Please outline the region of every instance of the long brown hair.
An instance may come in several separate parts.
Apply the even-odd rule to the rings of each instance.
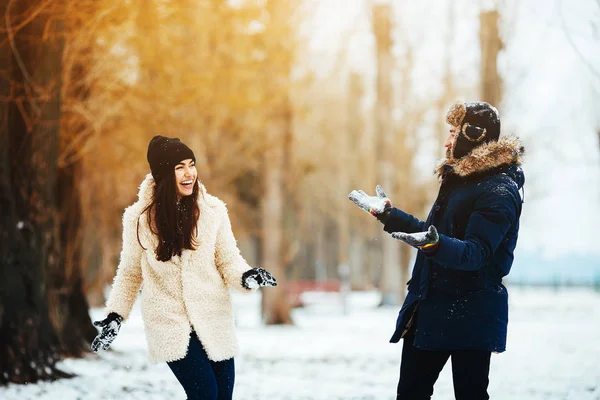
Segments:
[[[200,214],[200,210],[198,205],[199,185],[198,180],[195,182],[192,195],[182,197],[178,202],[175,176],[174,172],[164,177],[155,183],[152,201],[142,213],[147,212],[148,222],[151,231],[158,236],[158,245],[156,249],[156,260],[161,261],[168,261],[175,255],[181,256],[182,250],[187,249],[194,250],[198,244],[197,239],[197,224]],[[138,242],[139,240],[139,225],[138,227]]]

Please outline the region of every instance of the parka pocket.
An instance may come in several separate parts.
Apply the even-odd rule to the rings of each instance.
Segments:
[[[443,268],[436,268],[432,273],[432,281],[431,288],[433,292],[454,296],[462,296],[485,289],[485,283],[479,272],[450,270],[450,269],[441,267]]]

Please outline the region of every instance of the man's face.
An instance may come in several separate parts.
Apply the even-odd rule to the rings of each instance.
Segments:
[[[446,149],[446,158],[449,160],[453,159],[452,154],[452,149],[456,140],[458,129],[458,127],[452,126],[451,127],[449,131],[449,134],[444,145]]]

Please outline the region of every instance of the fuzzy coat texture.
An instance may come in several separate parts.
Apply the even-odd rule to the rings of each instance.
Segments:
[[[450,164],[447,160],[438,167],[437,172],[442,181],[439,193],[426,221],[422,221],[398,209],[393,209],[384,227],[387,232],[401,231],[411,233],[425,231],[431,224],[437,228],[440,238],[438,247],[430,254],[419,250],[408,286],[408,294],[399,314],[391,342],[398,342],[412,323],[416,323],[414,346],[429,350],[483,350],[495,352],[505,352],[508,317],[508,293],[501,279],[510,272],[517,240],[522,203],[519,191],[524,185],[524,176],[520,165],[524,150],[517,138],[509,137],[481,145],[465,156]]]
[[[196,332],[210,360],[219,361],[233,358],[237,349],[230,293],[230,287],[246,293],[250,291],[242,286],[242,274],[251,268],[240,254],[232,229],[225,204],[217,198],[207,193],[203,185],[199,184],[200,190],[198,198],[200,213],[198,224],[198,247],[194,250],[183,250],[181,256],[174,256],[167,262],[157,261],[155,252],[158,238],[148,227],[147,213],[141,213],[152,200],[155,181],[149,173],[140,186],[137,202],[126,209],[123,216],[123,245],[119,264],[105,312],[116,312],[126,320],[141,287],[141,308],[150,360],[167,362],[180,359],[186,356],[192,328]],[[143,246],[138,242],[138,225],[139,229],[139,239]]]

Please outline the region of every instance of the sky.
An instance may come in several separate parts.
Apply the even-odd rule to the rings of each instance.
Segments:
[[[567,259],[573,255],[597,260],[600,271],[600,249],[597,238],[597,228],[600,224],[600,146],[597,132],[600,128],[600,77],[590,70],[586,62],[600,71],[600,6],[595,0],[583,0],[575,2],[532,0],[507,0],[501,2],[504,17],[500,26],[506,46],[499,58],[499,69],[504,81],[504,98],[499,107],[504,133],[516,134],[522,139],[527,151],[524,168],[526,174],[525,197],[518,250],[548,260]],[[472,89],[479,76],[478,7],[471,1],[422,0],[418,2],[393,1],[395,24],[394,38],[413,44],[415,55],[415,70],[411,77],[415,89],[408,102],[426,102],[437,97],[442,89],[440,81],[443,56],[450,50],[454,77],[463,88],[459,99],[472,100],[478,95]],[[364,73],[366,82],[372,83],[376,73],[374,61],[374,39],[370,31],[368,2],[364,0],[320,0],[315,2],[309,29],[311,57],[307,61],[313,69],[324,76],[329,72],[341,46],[347,46],[349,52],[346,56],[348,68]],[[426,142],[417,158],[418,170],[428,173],[441,153],[431,139],[435,134],[430,121],[424,121],[424,129],[419,135]],[[367,108],[375,102],[372,85],[364,101]],[[407,46],[400,44],[393,50],[400,61]],[[453,28],[449,26],[448,12],[453,12]],[[391,199],[401,209],[402,199]],[[495,2],[478,2],[487,6]]]

